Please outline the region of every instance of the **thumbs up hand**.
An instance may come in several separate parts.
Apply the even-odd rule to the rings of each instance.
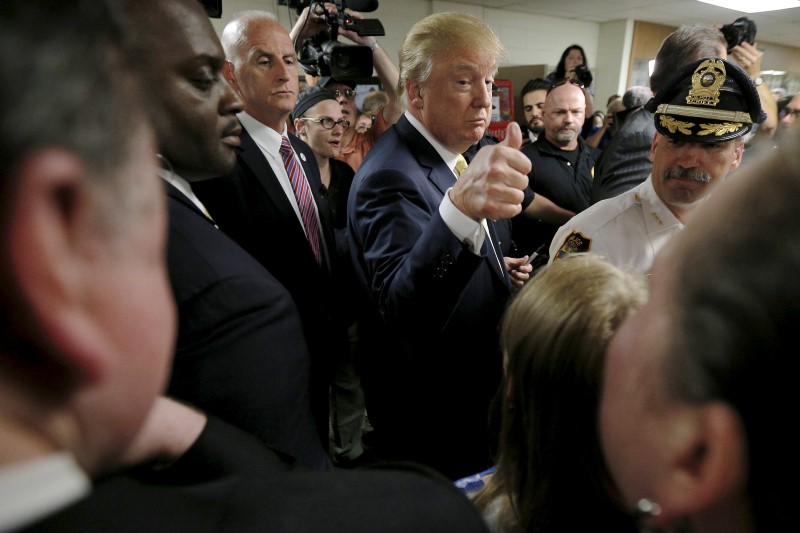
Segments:
[[[531,170],[531,162],[519,149],[522,144],[522,135],[519,125],[514,121],[507,126],[505,139],[499,144],[486,146],[480,149],[468,167],[461,175],[456,184],[450,191],[450,199],[459,210],[477,221],[487,218],[492,219],[510,218],[521,212],[521,203],[524,198],[524,190],[528,183],[528,174]]]

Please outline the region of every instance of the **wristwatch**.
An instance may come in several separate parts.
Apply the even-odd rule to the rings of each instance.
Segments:
[[[757,76],[753,81],[755,86],[757,87],[762,85],[764,81],[762,77],[761,76]]]

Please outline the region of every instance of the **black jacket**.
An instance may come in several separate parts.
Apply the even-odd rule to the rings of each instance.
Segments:
[[[596,203],[604,199],[614,197],[636,186],[646,180],[652,169],[652,163],[649,158],[650,148],[656,131],[653,114],[639,106],[628,113],[621,127],[604,149],[595,166],[595,177],[591,195],[591,204]]]
[[[541,136],[536,142],[523,146],[520,150],[532,161],[532,169],[529,175],[529,187],[534,193],[543,195],[559,206],[577,213],[587,208],[590,204],[593,167],[601,151],[590,146],[582,139],[578,137],[578,157],[574,167],[564,152]],[[520,254],[530,254],[543,244],[548,246],[560,226],[530,219],[521,214],[512,219],[513,238]]]

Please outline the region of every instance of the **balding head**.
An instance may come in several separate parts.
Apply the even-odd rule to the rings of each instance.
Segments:
[[[544,105],[543,116],[545,136],[549,142],[564,150],[574,150],[578,145],[578,140],[585,118],[585,109],[586,105],[584,92],[581,86],[565,81],[564,83],[555,85],[547,94]]]
[[[237,15],[223,30],[222,41],[227,60],[224,75],[243,99],[244,111],[263,124],[280,133],[285,130],[286,123],[295,105],[299,86],[299,74],[297,68],[297,56],[289,34],[270,13],[263,11],[247,11]]]
[[[226,58],[237,66],[243,62],[248,41],[252,39],[251,34],[257,31],[279,31],[278,28],[283,29],[273,14],[265,11],[251,10],[237,13],[234,17],[224,28],[220,38]]]

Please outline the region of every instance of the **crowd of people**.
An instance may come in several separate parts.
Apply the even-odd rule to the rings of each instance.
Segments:
[[[9,0],[0,4],[0,199],[2,261],[0,281],[0,531],[579,531],[726,531],[793,530],[795,442],[785,427],[795,406],[790,330],[798,313],[800,250],[790,238],[800,226],[794,204],[800,196],[800,94],[776,100],[759,78],[763,53],[747,41],[729,50],[719,28],[683,25],[663,41],[649,85],[611,99],[595,126],[593,78],[582,46],[568,46],[553,73],[522,87],[525,124],[510,123],[501,143],[489,136],[494,76],[509,53],[487,23],[469,14],[432,13],[410,27],[395,64],[374,37],[343,30],[343,36],[370,49],[382,87],[356,108],[356,81],[321,75],[300,92],[296,44],[325,30],[323,7],[305,8],[291,30],[266,11],[238,12],[218,37],[198,0]]]

